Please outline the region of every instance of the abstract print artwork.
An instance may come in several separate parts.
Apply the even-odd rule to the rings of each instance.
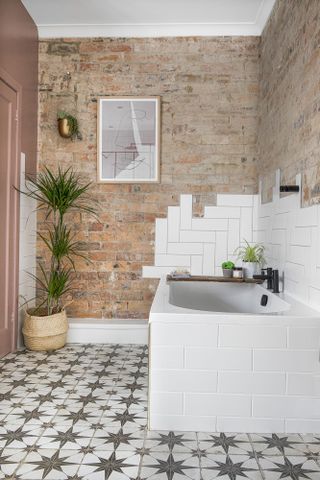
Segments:
[[[136,97],[110,97],[100,99],[98,105],[98,182],[120,183],[129,182],[133,183],[144,182],[159,182],[159,146],[160,102],[159,97],[150,97],[146,98]]]

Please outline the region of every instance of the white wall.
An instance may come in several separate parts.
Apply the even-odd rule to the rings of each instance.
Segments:
[[[217,195],[217,206],[209,206],[205,207],[203,218],[192,218],[192,195],[181,195],[180,206],[173,206],[168,208],[168,218],[156,219],[155,232],[155,259],[154,266],[144,266],[143,271],[143,277],[159,277],[175,269],[187,269],[194,275],[221,275],[221,263],[227,259],[236,261],[234,252],[244,238],[251,243],[253,232],[253,219],[254,195]]]
[[[27,272],[35,274],[36,272],[36,220],[35,201],[25,196],[20,194],[20,220],[19,273],[19,301],[20,305],[24,303],[23,297],[24,298],[29,300],[34,298],[35,294],[35,281],[29,276]],[[18,346],[22,346],[23,344],[21,333],[25,305],[21,308],[20,308],[18,320]],[[20,188],[21,190],[25,190],[25,156],[22,152],[21,157],[21,165]],[[33,304],[32,300],[29,305]]]
[[[261,205],[259,196],[255,199],[253,240],[263,242],[267,247],[267,259],[270,266],[277,268],[283,274],[284,290],[291,295],[315,308],[320,309],[320,205],[315,205],[305,208],[301,208],[301,193],[291,194],[283,198],[279,198],[280,176],[280,171],[276,171],[276,184],[274,188],[272,203]],[[301,178],[299,174],[296,178],[296,184],[301,186]]]
[[[155,232],[155,255],[154,266],[144,266],[143,277],[157,278],[176,269],[186,269],[195,275],[221,275],[221,262],[228,259],[235,261],[234,250],[245,240],[264,243],[267,248],[266,254],[268,266],[279,269],[281,277],[281,286],[287,293],[320,310],[320,204],[301,209],[301,193],[295,193],[279,198],[280,172],[276,174],[277,181],[272,202],[261,205],[260,195],[217,195],[217,206],[205,206],[203,218],[193,218],[192,213],[192,195],[181,195],[180,206],[169,206],[167,218],[156,219]],[[296,183],[300,186],[301,178],[297,176]]]

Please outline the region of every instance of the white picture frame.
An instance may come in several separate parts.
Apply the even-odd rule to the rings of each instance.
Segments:
[[[98,132],[97,159],[98,183],[158,183],[160,179],[160,97],[154,97],[105,97],[98,100],[97,128]]]

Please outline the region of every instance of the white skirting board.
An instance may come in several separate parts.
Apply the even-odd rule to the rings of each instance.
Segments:
[[[126,319],[114,319],[110,320],[106,319],[88,318],[69,318],[69,329],[67,339],[67,343],[106,343],[129,344],[148,344],[148,320]]]

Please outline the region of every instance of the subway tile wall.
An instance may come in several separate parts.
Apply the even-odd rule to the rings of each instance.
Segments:
[[[320,220],[320,205],[314,205],[301,209],[301,193],[296,193],[280,198],[279,192],[280,184],[280,169],[276,173],[276,184],[273,190],[273,201],[266,204],[260,204],[260,196],[254,196],[253,231],[253,241],[262,242],[267,246],[267,257],[268,265],[279,269],[282,279],[282,286],[287,293],[316,308],[320,309]],[[300,186],[301,192],[301,175],[296,175],[296,184]]]
[[[203,218],[192,218],[192,195],[180,195],[180,206],[169,207],[167,219],[162,218],[156,220],[155,233],[155,265],[143,267],[143,276],[147,278],[159,277],[175,269],[187,269],[194,275],[221,275],[221,263],[228,259],[236,261],[235,250],[244,239],[252,241],[253,229],[252,231],[254,204],[254,195],[217,195],[217,206],[211,206],[205,207]]]
[[[303,327],[297,327],[289,321],[279,321],[279,325],[268,325],[268,320],[261,320],[256,329],[249,325],[234,323],[225,325],[217,318],[199,325],[176,323],[173,316],[168,323],[151,322],[150,407],[150,429],[169,429],[217,431],[260,432],[319,432],[320,424],[320,385],[319,344],[316,345],[310,335],[310,329],[319,342],[319,327],[315,319]],[[298,334],[305,339],[303,347],[290,341]],[[234,331],[232,341],[230,335],[230,331]]]
[[[155,265],[143,267],[143,277],[148,278],[157,278],[176,269],[186,269],[195,275],[221,275],[221,262],[228,259],[236,262],[235,249],[246,240],[250,242],[262,242],[267,246],[266,255],[268,266],[279,269],[281,278],[281,287],[288,293],[300,300],[316,308],[320,308],[320,238],[320,205],[301,208],[301,194],[296,193],[280,198],[279,192],[280,182],[280,171],[277,171],[272,203],[261,204],[260,195],[245,195],[217,194],[217,206],[206,206],[203,218],[192,218],[192,195],[180,195],[180,206],[168,207],[168,217],[157,219],[155,227]],[[296,178],[297,185],[302,184],[299,174]]]

